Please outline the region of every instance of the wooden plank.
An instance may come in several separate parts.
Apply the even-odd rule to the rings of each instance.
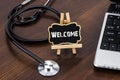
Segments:
[[[72,44],[68,45],[53,45],[52,44],[51,49],[63,49],[76,48],[82,48],[82,44]]]

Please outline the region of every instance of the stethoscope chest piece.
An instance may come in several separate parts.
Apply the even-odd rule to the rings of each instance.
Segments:
[[[59,66],[55,61],[51,60],[46,60],[43,66],[41,63],[38,67],[38,70],[41,75],[46,76],[53,76],[57,74],[59,72],[60,68]]]

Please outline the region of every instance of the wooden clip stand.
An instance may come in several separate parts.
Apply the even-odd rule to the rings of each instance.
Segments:
[[[82,44],[79,44],[77,43],[81,41],[81,37],[80,40],[78,42],[74,43],[70,43],[68,42],[64,44],[53,44],[51,47],[51,49],[57,49],[57,55],[60,55],[61,53],[61,49],[72,49],[72,53],[75,54],[76,54],[76,48],[82,48]],[[58,24],[62,26],[60,27],[64,27],[62,25],[68,25],[72,23],[71,21],[70,19],[70,15],[68,11],[66,14],[66,18],[67,19],[63,19],[65,18],[64,14],[65,15],[64,13],[61,13],[60,20],[60,24]],[[74,23],[72,24],[76,24],[78,27],[77,23]],[[81,31],[81,27],[79,25],[80,29]],[[79,32],[80,36],[82,35],[80,34]],[[68,26],[64,26],[66,27]],[[73,28],[75,28],[74,26]]]

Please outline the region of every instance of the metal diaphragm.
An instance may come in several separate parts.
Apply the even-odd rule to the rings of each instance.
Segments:
[[[41,63],[38,67],[38,70],[41,75],[46,76],[53,76],[57,74],[59,72],[60,68],[58,64],[59,63],[54,62],[56,61],[50,60],[46,60],[43,66]]]

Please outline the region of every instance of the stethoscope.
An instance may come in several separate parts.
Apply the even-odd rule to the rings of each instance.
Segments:
[[[44,60],[29,50],[24,47],[20,42],[25,43],[41,43],[49,41],[47,39],[39,40],[31,40],[24,38],[21,37],[15,34],[13,30],[16,25],[20,25],[19,26],[30,24],[34,22],[37,22],[43,13],[45,13],[46,10],[48,10],[54,13],[59,17],[60,17],[60,12],[48,6],[53,0],[47,0],[47,2],[42,6],[38,6],[30,7],[26,9],[23,9],[23,7],[32,1],[34,0],[25,0],[25,1],[18,5],[12,9],[8,16],[8,21],[7,26],[5,30],[7,36],[10,42],[14,44],[14,45],[25,53],[29,56],[35,60],[39,63],[38,67],[38,71],[41,75],[46,76],[53,76],[57,74],[59,72],[60,68],[59,66],[55,61],[51,60]],[[20,15],[25,12],[29,11],[32,10],[36,10],[36,11],[33,15],[29,17],[25,17],[25,18],[21,16]]]

